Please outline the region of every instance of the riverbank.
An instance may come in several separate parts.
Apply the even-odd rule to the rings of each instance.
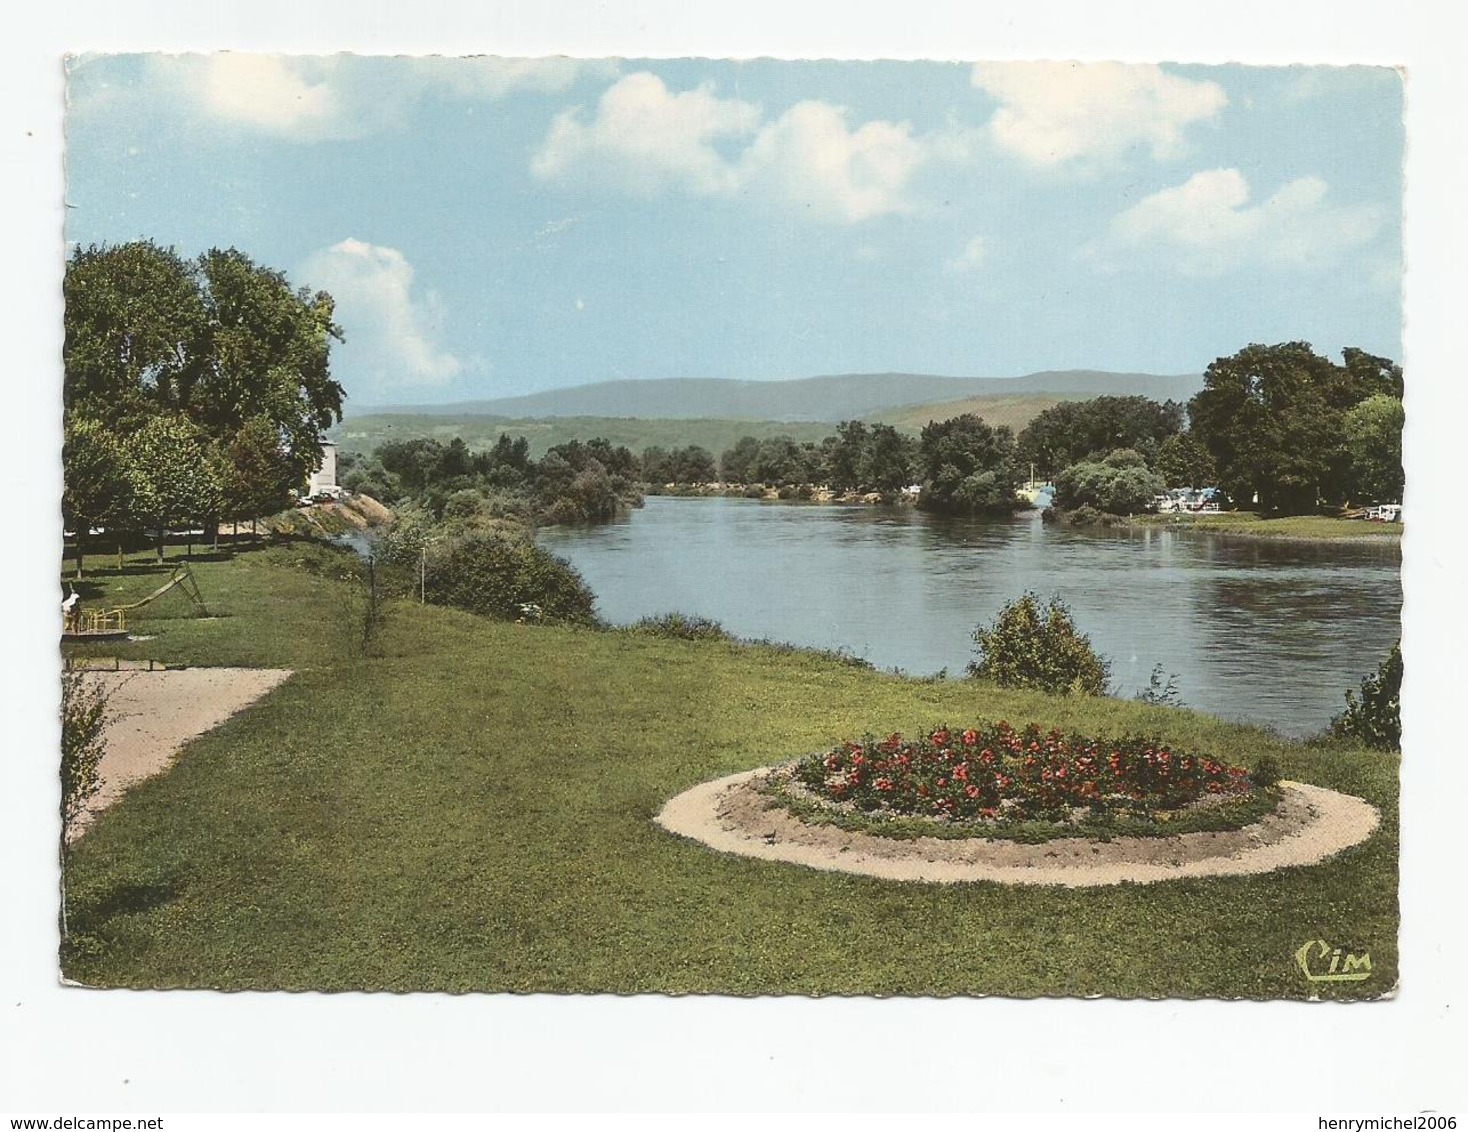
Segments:
[[[267,989],[666,993],[1309,998],[1378,998],[1397,983],[1397,758],[1346,745],[1319,749],[1191,712],[1110,699],[1054,698],[966,681],[920,681],[851,667],[813,654],[748,645],[498,622],[414,602],[389,603],[370,657],[362,654],[355,587],[285,545],[195,563],[213,618],[195,619],[186,603],[157,602],[138,612],[139,639],[109,651],[177,664],[287,668],[298,673],[266,699],[186,747],[172,769],[131,789],[72,850],[66,977],[101,986]],[[1109,735],[1139,731],[1240,764],[1273,754],[1287,777],[1360,797],[1381,811],[1382,827],[1360,848],[1317,866],[1258,875],[1088,890],[967,884],[935,890],[728,856],[663,832],[652,820],[666,802],[691,786],[858,736],[994,717]],[[1294,957],[1303,942],[1323,937],[1371,950],[1371,978],[1358,982],[1308,982]],[[95,579],[111,601],[156,584],[142,563]]]
[[[1296,516],[1265,518],[1253,512],[1238,511],[1214,513],[1178,513],[1123,516],[1104,515],[1094,522],[1069,523],[1064,513],[1056,512],[1053,521],[1061,525],[1098,526],[1118,528],[1182,530],[1244,538],[1307,543],[1393,545],[1401,542],[1403,525],[1321,516]]]
[[[880,492],[834,491],[827,487],[809,484],[772,486],[758,483],[749,484],[716,482],[708,483],[647,485],[644,495],[651,497],[684,498],[741,498],[768,501],[856,504],[916,504],[918,497],[915,491]]]
[[[737,637],[767,637],[830,649],[846,648],[883,670],[959,675],[974,657],[973,630],[1026,589],[1064,597],[1099,654],[1112,659],[1117,694],[1128,696],[1147,690],[1156,664],[1177,677],[1177,693],[1188,705],[1226,718],[1250,720],[1298,737],[1323,730],[1342,709],[1344,692],[1373,670],[1400,635],[1401,580],[1396,548],[1241,539],[1196,533],[1170,537],[1154,531],[1042,526],[1038,512],[1000,519],[942,517],[911,507],[817,506],[736,499],[653,499],[629,521],[610,527],[557,528],[537,533],[540,546],[572,563],[596,595],[600,615],[624,625],[671,611],[713,619]]]

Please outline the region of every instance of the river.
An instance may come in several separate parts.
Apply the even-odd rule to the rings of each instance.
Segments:
[[[1126,697],[1145,687],[1159,662],[1186,705],[1227,719],[1257,723],[1296,738],[1321,731],[1344,706],[1343,691],[1374,670],[1400,633],[1400,551],[1396,545],[1286,543],[1168,530],[1080,530],[1043,525],[1035,512],[1000,521],[932,517],[913,508],[765,503],[757,500],[652,498],[643,509],[607,526],[545,528],[540,544],[574,564],[597,596],[599,614],[617,624],[673,610],[715,618],[734,634],[849,651],[880,668],[960,676],[973,656],[972,631],[1025,589],[1063,598],[1099,653],[1111,659],[1114,689]]]

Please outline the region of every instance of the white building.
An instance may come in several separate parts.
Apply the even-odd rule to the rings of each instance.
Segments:
[[[317,470],[309,478],[306,494],[306,498],[312,498],[320,494],[335,495],[341,493],[337,481],[336,445],[331,442],[322,442],[322,461]]]

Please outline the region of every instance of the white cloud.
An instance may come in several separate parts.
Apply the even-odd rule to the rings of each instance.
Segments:
[[[986,258],[988,250],[986,242],[983,237],[974,237],[967,243],[962,251],[953,259],[947,265],[950,271],[963,272],[971,271],[982,265]]]
[[[434,291],[414,295],[414,270],[400,251],[349,238],[312,254],[299,274],[311,287],[327,290],[336,301],[335,320],[342,326],[346,339],[342,354],[383,393],[409,387],[443,386],[464,369],[458,357],[438,345],[445,319],[441,304]]]
[[[329,82],[326,73],[333,69],[290,65],[282,57],[223,54],[214,57],[198,71],[206,107],[214,115],[274,133],[317,136],[341,133],[349,128],[339,94]]]
[[[804,101],[790,108],[779,119],[762,128],[739,162],[739,181],[796,206],[812,210],[812,214],[853,223],[886,214],[912,211],[905,192],[914,174],[930,157],[923,142],[912,137],[909,124],[874,120],[850,130],[844,109],[817,101]]]
[[[557,92],[565,90],[584,72],[607,74],[610,64],[569,59],[431,58],[402,61],[388,84],[380,81],[381,60],[345,55],[314,57],[260,54],[220,53],[209,55],[158,55],[147,57],[147,83],[165,91],[182,110],[212,123],[224,123],[298,142],[352,139],[399,126],[416,103],[430,94],[466,101],[500,99],[518,91]]]
[[[464,58],[432,57],[413,61],[413,73],[424,88],[436,89],[456,98],[497,100],[518,92],[557,93],[565,91],[584,75],[614,76],[617,65],[607,60],[584,60],[565,57],[528,58],[518,59],[481,56]]]
[[[1367,205],[1336,205],[1328,200],[1328,184],[1314,175],[1290,181],[1261,204],[1251,206],[1248,182],[1236,168],[1198,172],[1185,183],[1152,194],[1113,218],[1105,237],[1086,251],[1088,256],[1105,267],[1117,267],[1136,254],[1144,254],[1150,267],[1159,259],[1186,276],[1214,276],[1249,265],[1295,271],[1316,270],[1336,263],[1343,255],[1372,241],[1384,225],[1381,209]]]
[[[871,120],[852,129],[844,109],[813,99],[796,104],[774,121],[766,121],[761,108],[739,99],[718,97],[710,83],[676,94],[652,73],[641,72],[626,76],[607,90],[589,119],[579,107],[558,115],[530,168],[541,179],[568,179],[577,175],[603,178],[642,196],[675,189],[712,197],[758,195],[804,210],[817,219],[850,223],[913,208],[906,195],[915,172],[945,149],[939,140],[913,137],[909,124]]]
[[[592,120],[584,123],[579,107],[559,114],[532,164],[532,173],[544,179],[559,178],[576,168],[589,166],[635,193],[650,194],[672,187],[704,194],[729,193],[737,187],[737,172],[714,145],[716,141],[753,132],[759,118],[759,108],[739,100],[718,98],[709,83],[674,95],[658,77],[645,71],[625,77],[604,92]]]
[[[997,147],[1032,165],[1049,168],[1068,166],[1087,170],[1113,163],[1132,149],[1143,148],[1159,161],[1177,157],[1183,152],[1187,126],[1214,118],[1228,101],[1222,87],[1212,81],[1195,81],[1172,75],[1153,65],[1045,62],[976,64],[971,75],[972,84],[1000,103],[987,125],[989,137]]]

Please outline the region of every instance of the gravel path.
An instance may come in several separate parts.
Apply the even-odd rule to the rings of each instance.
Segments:
[[[1192,833],[1162,838],[1118,838],[1106,843],[1071,837],[1034,845],[1000,840],[919,838],[899,840],[804,823],[760,794],[756,786],[770,768],[760,768],[701,784],[671,799],[655,819],[663,828],[723,852],[891,880],[942,883],[982,882],[1087,887],[1199,877],[1266,873],[1281,868],[1316,864],[1367,839],[1380,823],[1377,810],[1359,798],[1300,783],[1282,783],[1286,793],[1278,810],[1258,823],[1237,831]]]
[[[222,668],[195,668],[160,671],[89,672],[85,679],[103,684],[108,690],[108,723],[104,733],[106,751],[99,766],[103,785],[73,827],[71,839],[81,836],[96,815],[117,801],[134,783],[167,771],[186,742],[214,728],[283,682],[292,674],[289,670]]]

